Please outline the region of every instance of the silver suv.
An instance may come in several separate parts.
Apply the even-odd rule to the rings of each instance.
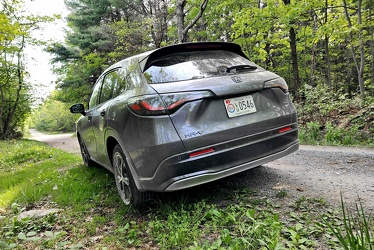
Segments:
[[[179,190],[216,180],[260,165],[287,155],[297,150],[299,146],[298,137],[297,115],[288,92],[288,87],[283,78],[256,65],[248,59],[238,44],[218,42],[201,42],[174,45],[151,51],[122,60],[106,69],[96,82],[86,111],[84,104],[76,104],[70,107],[70,112],[83,114],[77,122],[77,135],[85,165],[89,166],[97,163],[113,172],[119,193],[125,204],[137,206],[148,198],[149,191],[164,192]]]

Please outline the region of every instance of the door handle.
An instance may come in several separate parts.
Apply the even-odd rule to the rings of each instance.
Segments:
[[[103,118],[105,115],[106,111],[104,110],[100,112],[100,114]]]

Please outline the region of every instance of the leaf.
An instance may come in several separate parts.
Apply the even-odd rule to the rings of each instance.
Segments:
[[[229,245],[231,243],[232,239],[232,237],[228,234],[224,237],[223,242],[227,245]]]
[[[26,235],[27,237],[31,237],[36,235],[37,233],[35,231],[30,231],[32,232],[28,232]]]
[[[298,225],[297,223],[295,227],[296,231],[300,231],[303,227],[302,224],[298,223]]]
[[[19,233],[17,237],[18,237],[18,239],[22,240],[26,240],[26,235],[22,232],[20,233]]]
[[[53,237],[54,235],[54,233],[50,231],[47,231],[43,234],[48,237]]]

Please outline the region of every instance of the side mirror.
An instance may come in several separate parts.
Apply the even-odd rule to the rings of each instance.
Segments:
[[[83,115],[85,115],[86,114],[85,109],[83,104],[75,104],[73,105],[69,108],[71,113],[75,113],[73,114],[79,113]]]

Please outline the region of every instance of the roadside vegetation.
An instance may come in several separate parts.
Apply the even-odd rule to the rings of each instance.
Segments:
[[[304,86],[301,93],[303,97],[302,101],[295,103],[298,112],[299,134],[299,139],[302,144],[340,146],[353,146],[374,147],[374,97],[368,97],[364,106],[360,107],[361,100],[358,96],[350,98],[342,91],[333,92],[326,86],[318,86],[316,89],[309,86]]]
[[[265,197],[254,191],[241,186],[237,176],[181,192],[158,195],[147,206],[136,209],[126,207],[118,196],[112,175],[103,168],[87,168],[82,165],[80,155],[67,153],[35,141],[19,140],[18,141],[0,141],[0,222],[0,249],[121,249],[125,248],[160,249],[343,249],[372,249],[374,224],[372,215],[366,213],[359,205],[356,210],[350,210],[346,207],[333,207],[321,198],[300,196],[293,199],[286,199],[287,193],[284,189]],[[35,209],[52,209],[59,209],[56,213],[39,218],[16,219],[22,212]]]

